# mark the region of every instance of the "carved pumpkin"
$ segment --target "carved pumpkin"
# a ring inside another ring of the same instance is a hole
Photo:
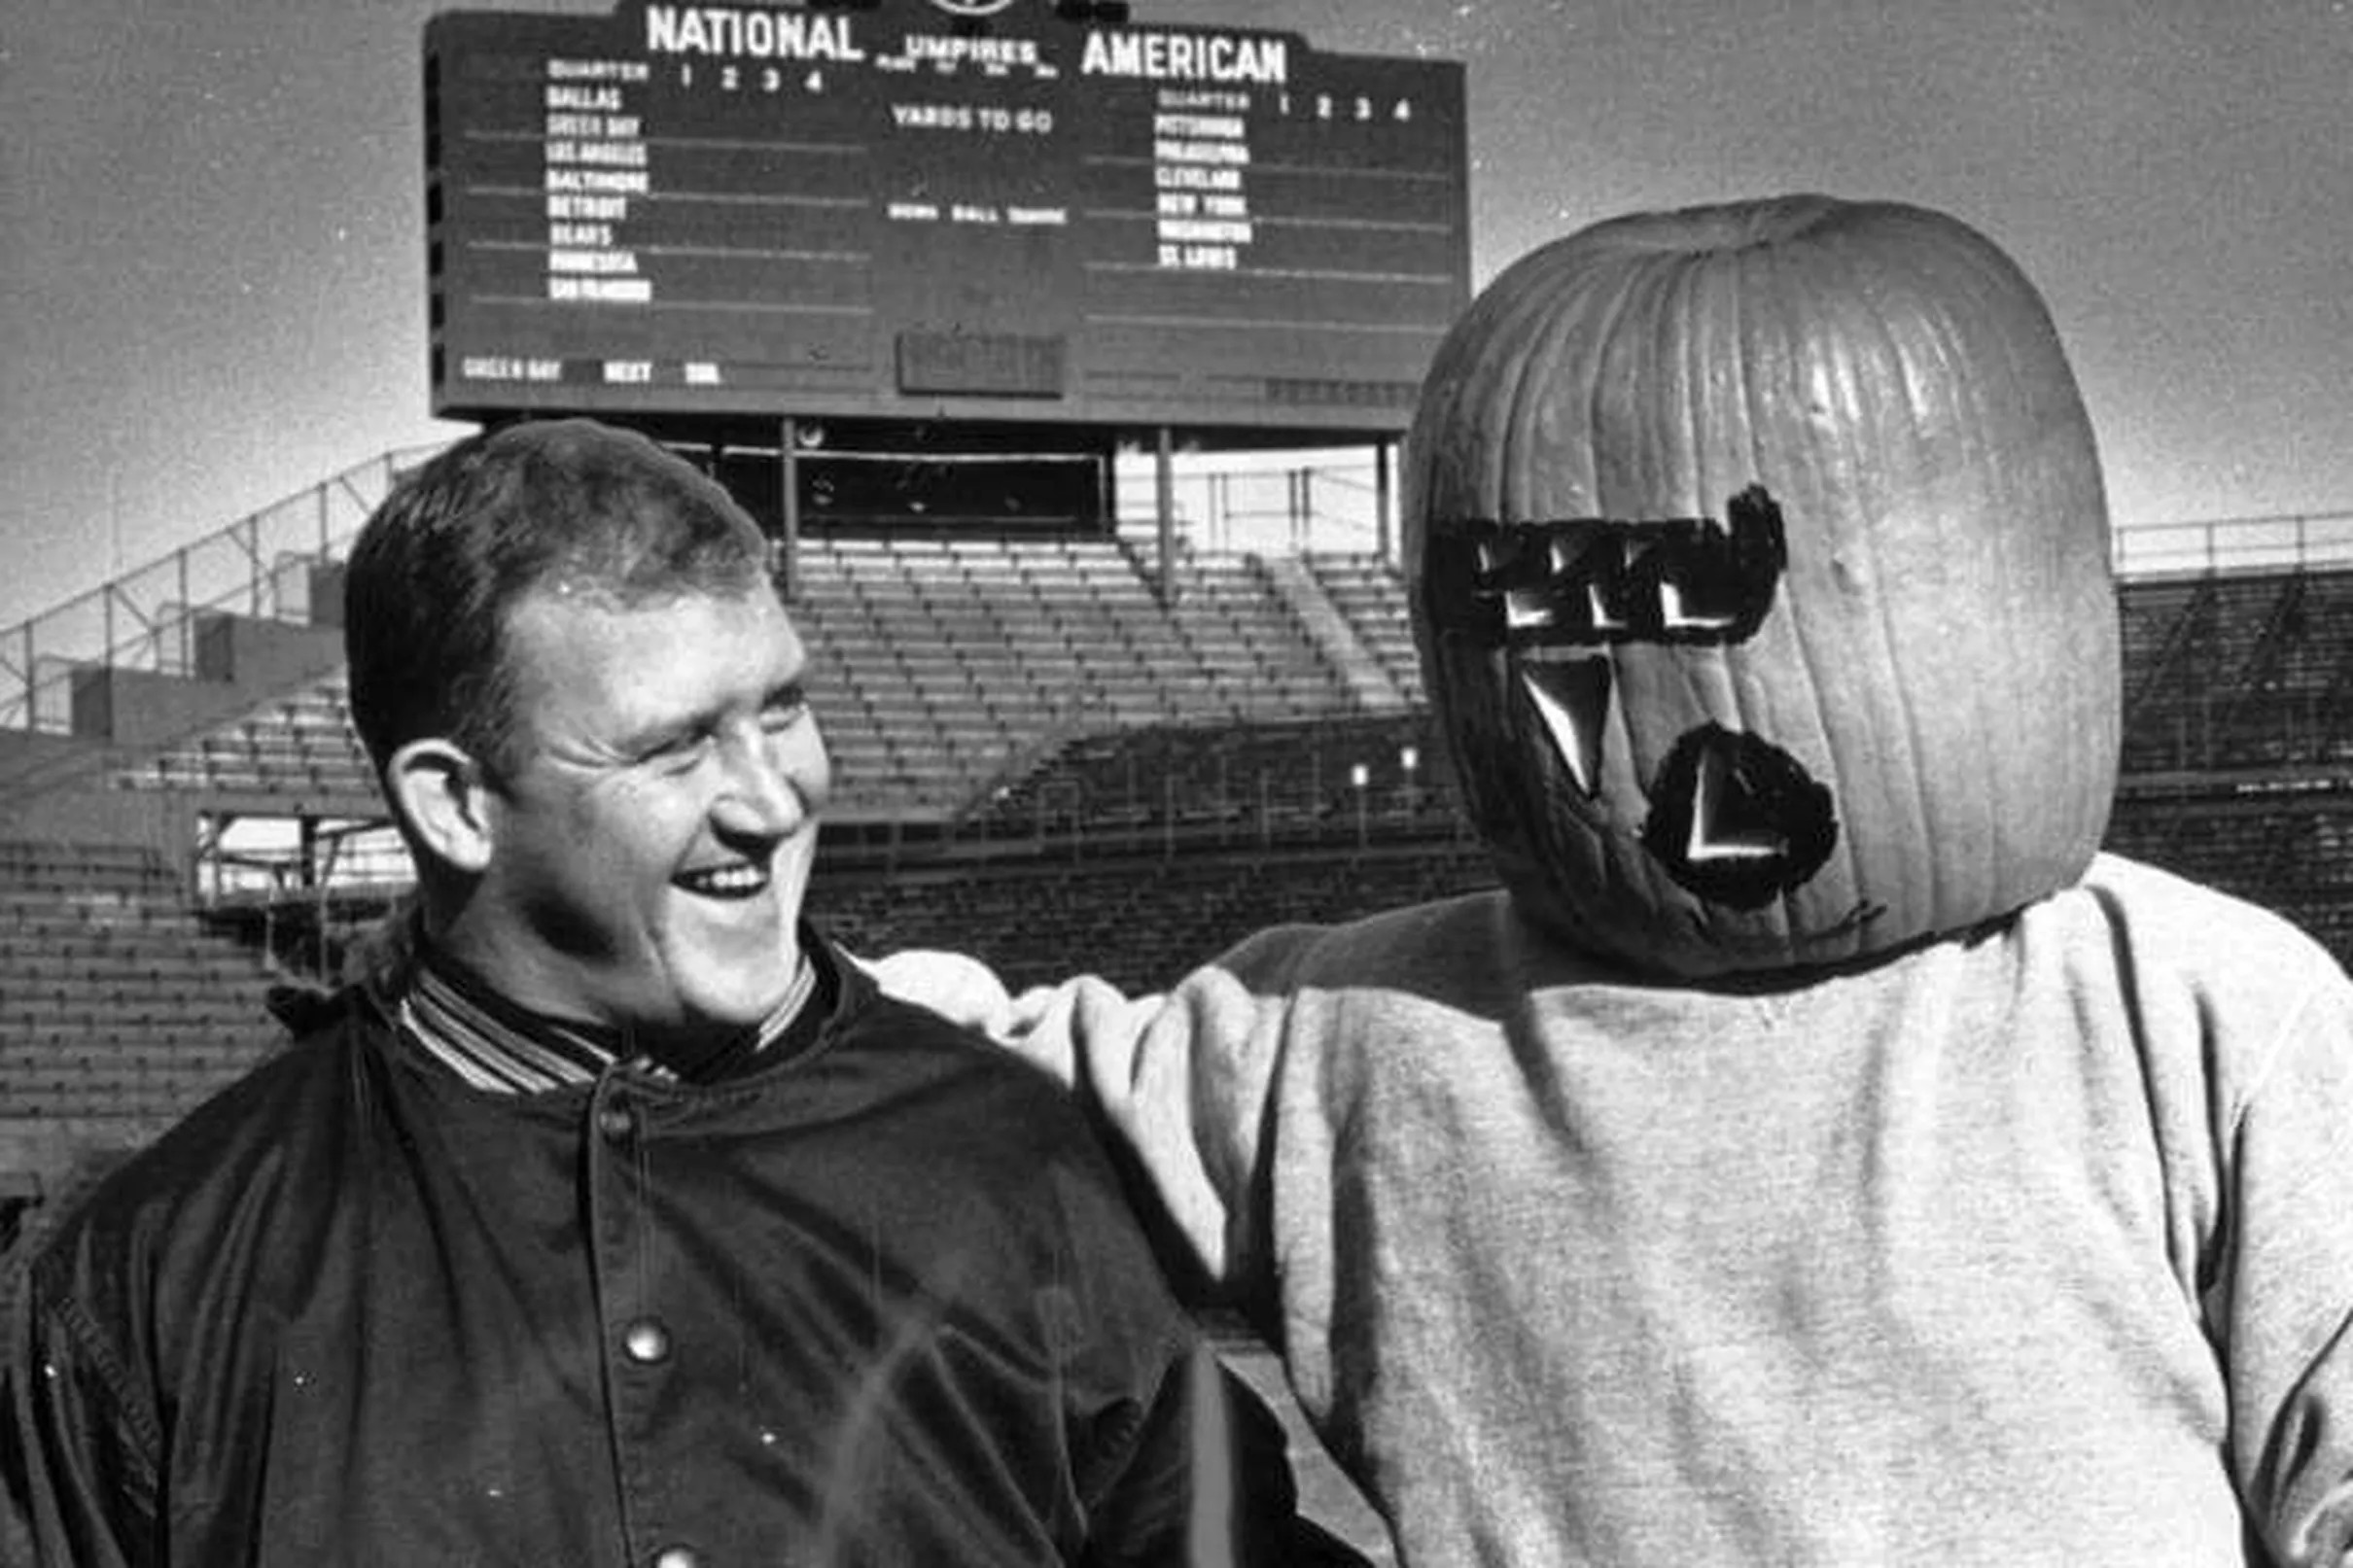
[[[1955,219],[1911,206],[1796,197],[1616,219],[1535,250],[1486,288],[1436,354],[1407,450],[1404,540],[1418,644],[1465,805],[1521,907],[1573,943],[1653,972],[1691,977],[1852,960],[2000,917],[2077,879],[2101,840],[2115,784],[2120,723],[2118,633],[2102,482],[2089,417],[2042,299],[2002,251]]]

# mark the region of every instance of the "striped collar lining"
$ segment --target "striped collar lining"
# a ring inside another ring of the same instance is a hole
[[[446,959],[429,953],[413,971],[398,1009],[398,1023],[425,1051],[474,1088],[491,1093],[531,1094],[591,1084],[604,1072],[621,1063],[665,1081],[678,1081],[681,1075],[641,1053],[628,1051],[622,1031],[552,1018],[524,1010],[455,971]],[[817,989],[816,969],[804,948],[788,994],[761,1024],[748,1054],[764,1053],[788,1032]]]

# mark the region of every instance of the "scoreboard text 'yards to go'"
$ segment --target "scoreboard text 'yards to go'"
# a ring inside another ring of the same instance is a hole
[[[427,23],[425,46],[434,411],[462,418],[540,410],[1199,426],[1376,435],[1401,432],[1437,340],[1468,299],[1467,164],[1460,64],[1320,52],[1293,33],[1101,20],[1107,8],[1021,0],[883,0],[820,8],[622,5],[606,17],[449,12]]]

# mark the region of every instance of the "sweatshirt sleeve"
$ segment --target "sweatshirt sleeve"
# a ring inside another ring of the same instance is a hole
[[[2222,1339],[2232,1416],[2232,1462],[2252,1522],[2282,1568],[2353,1568],[2353,983],[2332,965],[2309,986],[2240,1101],[2233,1124],[2221,1128],[2226,1204],[2209,1301],[2210,1318]]]
[[[1200,1271],[1210,1288],[1260,1320],[1274,1294],[1274,1260],[1268,1227],[1271,1205],[1270,1108],[1283,1044],[1290,962],[1313,939],[1315,927],[1264,931],[1188,975],[1168,993],[1129,996],[1099,977],[1082,976],[1011,995],[980,962],[961,955],[910,950],[866,962],[886,991],[984,1031],[1074,1089],[1095,1124],[1142,1173],[1186,1255],[1180,1274]]]

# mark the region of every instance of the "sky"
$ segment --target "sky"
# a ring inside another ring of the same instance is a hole
[[[1319,50],[1458,59],[1467,66],[1474,284],[1540,242],[1619,213],[1798,191],[1919,201],[1978,226],[2019,261],[2044,293],[2075,363],[2107,465],[2112,511],[2127,526],[2353,507],[2353,0],[1134,0],[1135,20],[1285,28]],[[463,434],[428,414],[419,80],[423,0],[0,0],[0,637],[22,619],[385,452]],[[528,0],[485,9],[605,13],[603,0]]]

